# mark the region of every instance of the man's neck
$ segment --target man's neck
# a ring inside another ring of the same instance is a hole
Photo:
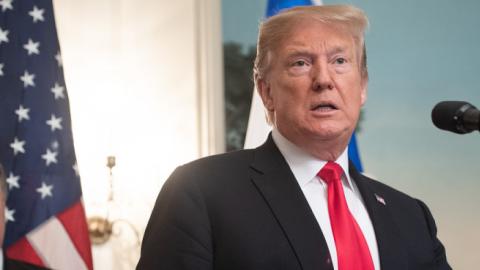
[[[349,138],[343,138],[344,136],[339,136],[335,138],[329,139],[314,138],[310,139],[305,139],[301,141],[296,141],[291,138],[286,134],[277,128],[274,128],[285,138],[295,145],[311,155],[316,158],[321,160],[328,161],[333,161],[337,160],[340,155],[344,152],[348,145]]]

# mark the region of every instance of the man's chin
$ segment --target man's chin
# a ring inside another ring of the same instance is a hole
[[[329,127],[331,128],[324,128],[316,129],[312,131],[312,136],[315,140],[320,141],[332,141],[347,140],[351,137],[351,133],[347,130],[338,128],[333,128]]]

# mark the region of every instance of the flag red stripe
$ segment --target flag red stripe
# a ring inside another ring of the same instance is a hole
[[[73,205],[69,208],[62,212],[57,215],[57,219],[62,223],[64,227],[71,239],[73,244],[89,269],[92,270],[93,268],[91,248],[91,244],[88,236],[89,234],[87,224],[85,218],[86,217],[83,205],[81,201],[80,201]]]
[[[9,247],[6,251],[6,256],[11,259],[28,262],[28,263],[40,266],[45,267],[45,265],[41,258],[39,257],[34,249],[25,237],[24,237]]]

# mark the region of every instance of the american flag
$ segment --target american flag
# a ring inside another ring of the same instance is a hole
[[[54,269],[93,269],[90,244],[82,200],[80,181],[73,143],[68,98],[63,74],[62,61],[55,25],[52,0],[0,0],[0,162],[4,165],[7,177],[9,195],[5,211],[6,221],[6,233],[3,245],[7,257]]]

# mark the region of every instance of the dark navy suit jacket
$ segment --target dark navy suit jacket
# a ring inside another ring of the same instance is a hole
[[[251,269],[270,270],[333,270],[328,248],[319,226],[291,170],[270,136],[265,144],[256,149],[240,151],[204,158],[177,168],[163,186],[157,200],[145,232],[140,259],[136,269],[195,270],[247,270]],[[436,236],[436,228],[433,218],[425,204],[381,183],[359,174],[350,163],[350,173],[361,193],[373,224],[378,245],[381,267],[385,270],[408,270],[451,269],[447,262],[444,248]]]
[[[24,262],[6,258],[4,256],[4,270],[49,270],[49,269]]]

